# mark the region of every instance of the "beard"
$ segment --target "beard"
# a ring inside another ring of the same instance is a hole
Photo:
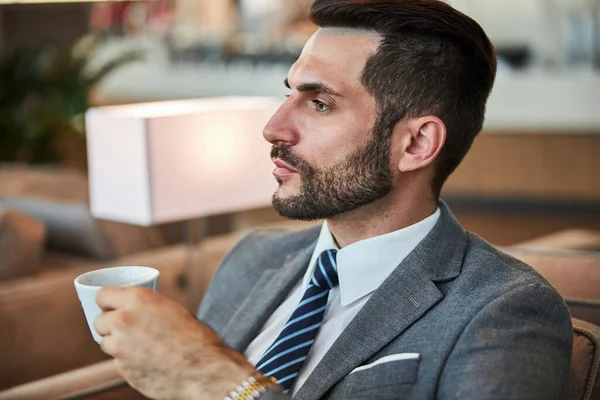
[[[390,141],[391,135],[384,129],[376,126],[372,133],[371,141],[341,162],[331,167],[324,169],[314,168],[301,158],[293,153],[287,145],[274,145],[271,152],[271,159],[278,158],[295,168],[300,176],[301,182],[299,193],[285,198],[278,197],[277,192],[273,195],[272,203],[276,211],[282,216],[289,219],[310,221],[331,218],[352,211],[381,199],[392,191],[393,179],[390,164]],[[277,179],[281,186],[282,181]]]

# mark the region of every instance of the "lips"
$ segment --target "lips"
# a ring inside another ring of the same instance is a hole
[[[279,159],[276,159],[273,161],[277,168],[285,169],[291,172],[298,172],[297,170],[288,164],[284,162]]]
[[[284,162],[279,159],[272,160],[276,166],[275,170],[273,171],[273,175],[281,182],[288,179],[297,174],[298,174],[297,170],[288,164]]]

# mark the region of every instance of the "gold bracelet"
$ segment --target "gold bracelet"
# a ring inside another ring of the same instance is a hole
[[[249,400],[258,399],[267,389],[276,385],[277,383],[276,379],[272,377],[267,377],[262,376],[258,377],[250,377],[227,396],[223,400]]]

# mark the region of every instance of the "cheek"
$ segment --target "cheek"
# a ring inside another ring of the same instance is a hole
[[[375,113],[372,109],[372,104],[365,104],[364,107],[349,108],[345,110],[335,109],[331,113],[322,115],[313,113],[303,115],[294,122],[300,139],[295,147],[295,152],[313,167],[319,169],[336,165],[344,161],[347,157],[366,145],[372,139],[372,130],[375,120]]]
[[[330,132],[315,140],[307,152],[309,156],[305,159],[311,166],[319,168],[326,168],[338,165],[346,161],[348,157],[365,147],[371,138],[370,131],[363,129],[355,129],[351,128],[344,130],[339,130],[339,126],[334,132]]]

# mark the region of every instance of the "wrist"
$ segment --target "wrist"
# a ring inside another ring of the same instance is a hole
[[[260,374],[253,365],[249,363],[245,357],[239,353],[229,348],[225,348],[216,353],[214,357],[206,357],[201,364],[196,365],[190,373],[182,386],[182,395],[178,398],[182,400],[196,400],[200,398],[218,399],[222,399],[235,389],[245,380],[252,376],[256,376]]]

